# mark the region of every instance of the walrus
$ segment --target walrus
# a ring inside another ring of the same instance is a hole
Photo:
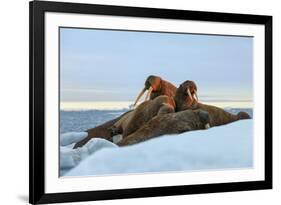
[[[197,110],[186,110],[174,113],[161,114],[154,117],[135,132],[122,139],[122,140],[116,143],[120,146],[125,146],[134,144],[145,141],[152,138],[167,134],[177,134],[189,131],[209,128],[210,118],[208,112],[199,109]]]
[[[159,96],[164,95],[168,96],[169,97],[174,97],[177,88],[176,87],[176,86],[169,82],[165,80],[158,76],[151,75],[149,76],[148,76],[145,82],[144,87],[138,95],[135,101],[134,105],[135,107],[139,100],[145,92],[146,90],[148,91],[146,97],[145,96],[145,101],[150,99],[151,100],[152,100]]]
[[[176,87],[171,83],[167,81],[162,79],[161,77],[150,75],[148,77],[145,82],[145,86],[144,88],[138,96],[134,104],[134,107],[147,89],[148,90],[147,97],[146,95],[146,100],[153,99],[161,95],[171,96],[172,97],[174,96],[176,91]],[[73,148],[75,149],[84,145],[90,140],[93,138],[99,138],[110,139],[113,135],[112,131],[117,131],[117,129],[113,129],[113,125],[117,122],[124,117],[123,122],[126,118],[128,121],[128,117],[131,116],[133,109],[114,119],[104,123],[103,124],[91,129],[85,131],[88,132],[88,136],[75,144]],[[114,126],[119,128],[121,127],[119,126]]]
[[[124,137],[125,137],[136,131],[156,115],[160,115],[168,113],[174,112],[175,104],[174,99],[165,95],[161,95],[151,100],[146,101],[141,104],[134,110],[127,115],[121,118],[110,128],[112,131],[113,135],[120,134]]]
[[[179,111],[188,109],[197,110],[195,109],[200,109],[208,112],[210,117],[210,126],[217,126],[226,124],[239,120],[246,119],[250,119],[251,117],[245,112],[240,112],[236,115],[230,113],[218,107],[201,103],[198,101],[197,92],[197,87],[195,83],[193,81],[187,80],[180,85],[177,90],[174,98],[176,105],[176,111]]]

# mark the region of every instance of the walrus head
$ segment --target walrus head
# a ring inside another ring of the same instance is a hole
[[[141,97],[142,97],[146,90],[148,91],[146,97],[145,96],[145,101],[150,99],[151,95],[151,94],[153,91],[155,92],[160,90],[161,88],[161,83],[162,79],[160,77],[151,75],[146,79],[144,86],[144,87],[139,94],[136,99],[134,105],[135,106]]]
[[[192,81],[188,80],[184,82],[183,82],[176,91],[175,97],[174,97],[176,104],[176,110],[179,111],[189,109],[195,104],[198,102],[197,91],[197,87],[195,83]]]

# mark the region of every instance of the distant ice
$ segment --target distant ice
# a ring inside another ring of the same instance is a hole
[[[69,176],[85,176],[137,173],[176,171],[201,170],[236,168],[248,168],[253,166],[253,120],[241,120],[227,125],[211,128],[207,130],[203,130],[187,132],[177,135],[167,135],[149,140],[135,145],[120,148],[112,143],[102,139],[93,139],[85,146],[77,150],[71,150],[70,147],[61,147],[60,151],[61,159],[61,174]]]

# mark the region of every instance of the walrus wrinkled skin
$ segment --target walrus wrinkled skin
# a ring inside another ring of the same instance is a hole
[[[124,116],[112,126],[111,130],[114,135],[118,134],[122,134],[123,138],[129,135],[137,130],[154,117],[154,116],[174,112],[175,104],[173,98],[163,95],[155,98],[156,99],[146,101],[141,104],[134,110],[130,113],[128,115]]]
[[[226,124],[239,120],[246,119],[250,119],[251,117],[245,112],[240,112],[236,115],[230,113],[222,109],[215,106],[203,104],[198,102],[198,98],[195,95],[197,91],[197,87],[195,83],[192,81],[185,81],[185,82],[181,84],[177,90],[174,98],[176,103],[176,111],[191,109],[193,110],[200,109],[208,112],[210,117],[210,126],[217,126]]]
[[[128,111],[122,115],[112,120],[106,122],[94,128],[92,128],[85,131],[88,133],[88,136],[83,139],[75,144],[73,148],[74,149],[84,146],[85,144],[93,138],[103,138],[107,140],[109,140],[112,138],[112,134],[110,129],[109,128],[113,126],[116,122],[128,114],[129,115],[131,111]]]
[[[116,143],[120,146],[125,146],[134,144],[145,141],[152,138],[167,134],[177,134],[185,132],[194,130],[205,129],[209,127],[210,118],[208,112],[201,110],[186,110],[180,112],[174,113],[170,113],[162,115],[158,115],[154,117],[148,122],[143,125],[143,126],[133,133],[124,138],[120,142]]]
[[[146,80],[143,88],[137,97],[134,104],[135,107],[139,100],[145,92],[146,90],[148,91],[146,96],[145,101],[150,99],[151,100],[152,100],[159,96],[164,95],[168,96],[169,97],[174,97],[177,88],[171,83],[165,80],[158,76],[150,75]]]

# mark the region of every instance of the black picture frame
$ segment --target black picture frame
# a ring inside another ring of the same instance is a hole
[[[30,52],[29,60],[30,62],[30,84],[29,88],[30,94],[29,120],[30,124],[29,130],[30,134],[29,150],[30,154],[29,161],[29,202],[35,204],[82,201],[100,200],[130,198],[193,194],[251,190],[272,189],[272,16],[240,14],[222,13],[194,11],[131,7],[70,3],[38,1],[33,1],[29,5],[30,18],[29,20],[30,28],[29,32]],[[45,148],[44,144],[45,122],[45,73],[44,66],[45,62],[44,55],[44,24],[44,16],[45,12],[53,12],[106,15],[138,17],[144,17],[168,19],[194,20],[216,22],[259,24],[265,26],[265,128],[265,180],[261,181],[255,181],[228,183],[189,185],[161,187],[112,190],[100,191],[94,191],[63,193],[45,193],[45,169],[44,158]]]

